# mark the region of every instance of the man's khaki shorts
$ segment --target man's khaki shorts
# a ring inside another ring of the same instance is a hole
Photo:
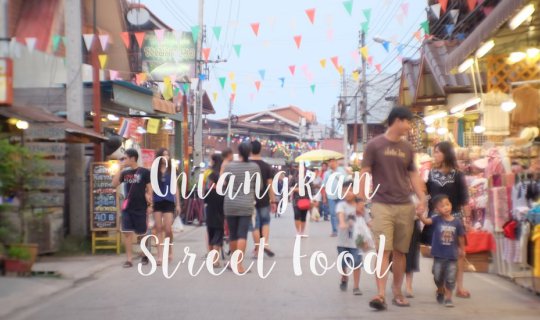
[[[414,204],[391,204],[373,203],[371,213],[373,218],[372,225],[372,229],[376,239],[377,246],[379,245],[380,235],[385,235],[385,251],[390,251],[395,250],[404,253],[408,252],[413,231],[414,224],[415,210]]]

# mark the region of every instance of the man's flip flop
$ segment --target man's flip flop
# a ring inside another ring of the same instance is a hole
[[[404,301],[403,297],[398,297],[393,299],[392,300],[392,304],[399,307],[410,307],[410,303]]]
[[[132,262],[127,261],[123,264],[123,268],[131,268],[133,266]]]
[[[470,293],[466,291],[464,292],[456,292],[456,297],[461,298],[467,299],[471,297]]]
[[[385,302],[384,298],[380,297],[382,296],[377,296],[369,302],[369,306],[374,309],[378,311],[382,311],[387,309],[387,305]]]

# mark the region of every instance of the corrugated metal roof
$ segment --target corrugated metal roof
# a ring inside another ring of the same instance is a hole
[[[446,62],[449,56],[454,50],[458,48],[459,44],[457,41],[426,41],[423,46],[423,56],[427,65],[433,76],[441,93],[445,93],[450,88],[468,88],[472,86],[472,82],[468,73],[458,73],[452,74],[446,67]]]

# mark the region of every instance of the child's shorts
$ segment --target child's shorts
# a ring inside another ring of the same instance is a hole
[[[457,261],[448,259],[438,258],[435,257],[434,260],[432,272],[433,272],[435,284],[439,288],[445,287],[449,290],[454,290],[455,286],[457,271]]]
[[[342,266],[343,270],[349,269],[347,268],[351,265],[354,269],[355,268],[359,267],[362,261],[362,256],[359,249],[357,248],[351,248],[343,247],[337,246],[338,254],[340,254],[344,252],[348,252],[353,257],[351,262],[351,257],[347,255],[345,255],[343,260],[342,261]]]

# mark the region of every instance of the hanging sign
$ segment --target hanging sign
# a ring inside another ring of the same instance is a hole
[[[11,105],[13,102],[13,64],[11,58],[0,58],[0,105]]]

